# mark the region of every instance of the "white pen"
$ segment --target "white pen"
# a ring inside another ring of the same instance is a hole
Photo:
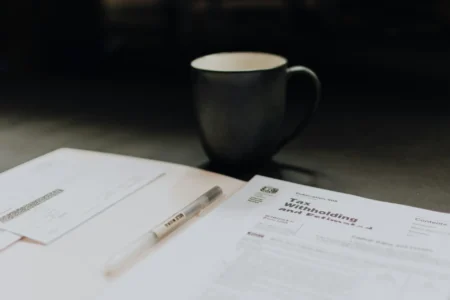
[[[200,212],[217,198],[222,193],[222,189],[218,186],[215,186],[194,201],[148,232],[127,246],[107,261],[105,269],[105,273],[109,274],[113,273],[123,267],[127,262],[136,258],[141,255],[141,253],[155,245],[158,241],[182,225]]]

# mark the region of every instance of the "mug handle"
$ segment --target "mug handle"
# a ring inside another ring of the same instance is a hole
[[[306,67],[302,66],[294,66],[287,69],[287,80],[289,80],[293,75],[298,74],[305,74],[309,76],[313,81],[315,86],[316,92],[316,96],[315,98],[310,106],[309,110],[304,118],[297,124],[292,133],[291,133],[284,137],[279,146],[278,150],[280,150],[304,129],[305,129],[317,109],[321,99],[321,83],[317,75],[310,69]]]

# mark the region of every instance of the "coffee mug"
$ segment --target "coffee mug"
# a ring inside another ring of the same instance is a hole
[[[315,73],[307,67],[301,66],[288,67],[288,60],[281,56],[269,53],[251,52],[224,52],[199,57],[191,62],[191,67],[193,78],[193,96],[201,143],[206,154],[213,164],[236,167],[259,164],[266,162],[302,130],[306,127],[317,108],[320,100],[321,84]],[[310,100],[308,111],[304,113],[305,117],[297,122],[295,129],[291,133],[282,132],[288,116],[295,118],[299,113],[286,112],[286,91],[287,81],[293,74],[308,74],[315,84],[316,92],[316,97]]]

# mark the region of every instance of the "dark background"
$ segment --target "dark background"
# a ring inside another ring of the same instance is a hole
[[[5,78],[52,79],[114,80],[121,82],[125,80],[149,78],[170,84],[174,82],[185,83],[189,76],[189,61],[195,57],[212,52],[235,50],[253,50],[274,52],[288,57],[291,64],[305,64],[318,72],[326,88],[352,91],[356,89],[374,92],[409,94],[424,93],[432,94],[427,100],[417,96],[415,101],[389,101],[385,104],[403,109],[440,110],[448,107],[442,99],[431,101],[438,95],[447,95],[450,62],[449,51],[450,6],[446,0],[435,0],[418,2],[401,0],[246,0],[104,0],[85,0],[65,2],[54,0],[3,1],[5,8],[0,10],[6,15],[1,18],[0,71]],[[342,101],[334,106],[348,105]]]
[[[95,0],[62,1],[58,0],[7,0],[0,3],[0,166],[3,170],[62,146],[74,147],[119,153],[169,161],[208,169],[208,160],[201,149],[196,132],[190,88],[189,62],[195,57],[212,52],[235,50],[274,52],[288,57],[290,64],[303,64],[315,70],[323,83],[323,99],[316,116],[306,131],[274,157],[278,165],[256,172],[292,181],[378,199],[449,211],[450,149],[449,103],[450,55],[450,6],[446,0],[415,1],[397,0],[259,0],[190,1],[186,0],[110,0],[106,3]],[[299,79],[289,87],[289,102],[300,117],[305,99],[314,96],[309,81]],[[235,176],[247,180],[252,175],[240,173]]]

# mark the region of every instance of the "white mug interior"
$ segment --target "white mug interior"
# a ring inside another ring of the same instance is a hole
[[[197,58],[190,63],[192,67],[199,70],[223,72],[242,72],[266,70],[277,68],[286,64],[287,60],[283,57],[274,54],[257,52],[224,52],[220,53],[212,54]]]

